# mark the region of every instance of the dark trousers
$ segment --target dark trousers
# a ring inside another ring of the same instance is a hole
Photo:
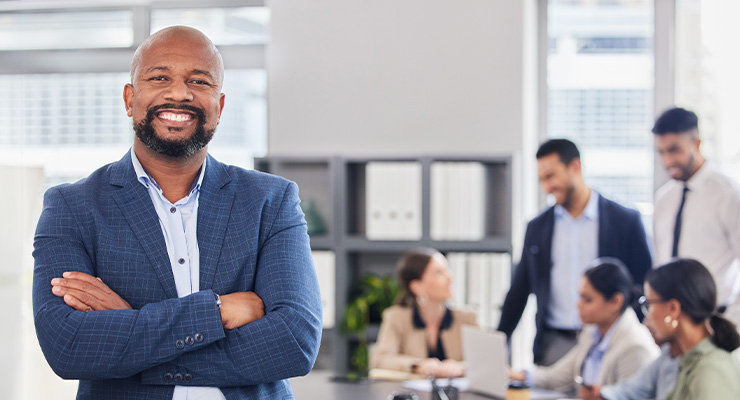
[[[580,330],[564,330],[548,328],[544,328],[541,333],[541,344],[542,356],[539,360],[535,360],[536,364],[542,366],[548,366],[553,364],[561,358],[571,349],[576,345]]]

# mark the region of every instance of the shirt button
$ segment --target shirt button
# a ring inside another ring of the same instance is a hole
[[[193,336],[186,336],[185,341],[186,344],[189,345],[193,345],[195,341],[194,340]]]
[[[173,374],[168,372],[169,373],[165,373],[163,378],[166,382],[170,382],[174,379]]]
[[[170,208],[170,212],[174,214],[177,210],[176,207],[174,207],[174,206]]]
[[[204,341],[204,336],[202,334],[198,333],[197,332],[194,336],[195,341],[199,343]]]
[[[183,264],[185,263],[185,259],[184,258],[180,258],[178,261],[178,263],[182,265]]]
[[[175,343],[177,349],[181,349],[184,348],[185,344],[183,340],[179,339],[178,338]]]
[[[187,373],[185,374],[184,375],[184,381],[189,383],[190,382],[194,379],[193,378],[192,374],[188,373]]]
[[[178,373],[174,375],[174,380],[177,382],[182,382],[184,378],[182,374],[180,373]]]

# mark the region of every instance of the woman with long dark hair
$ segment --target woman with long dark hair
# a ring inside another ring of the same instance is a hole
[[[451,309],[445,303],[452,297],[451,286],[451,278],[448,271],[446,258],[439,251],[429,248],[418,248],[404,254],[397,263],[398,282],[402,292],[397,304],[384,311],[377,342],[370,356],[370,367],[396,370],[440,377],[454,377],[463,375],[461,326],[466,325],[478,326],[476,314],[470,311]]]

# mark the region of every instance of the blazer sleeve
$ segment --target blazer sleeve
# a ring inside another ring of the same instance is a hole
[[[520,319],[527,304],[528,298],[533,289],[530,284],[531,280],[529,272],[532,267],[530,264],[531,260],[527,255],[527,250],[532,244],[532,237],[535,229],[532,228],[532,223],[530,223],[527,229],[519,263],[515,269],[510,288],[503,303],[499,325],[497,330],[504,332],[510,338]]]
[[[393,313],[391,309],[385,311],[382,320],[376,343],[371,353],[369,362],[370,368],[380,368],[408,372],[412,372],[412,367],[426,358],[402,353],[402,344],[404,337],[412,332],[408,331],[404,332],[403,322],[398,319],[405,316],[405,313]],[[426,346],[423,341],[420,345],[424,347]],[[425,340],[422,335],[421,340]]]
[[[601,391],[601,395],[604,399],[609,400],[651,399],[656,397],[657,390],[657,385],[659,369],[662,359],[662,358],[654,360],[651,364],[632,374],[628,379],[615,384],[602,387]]]
[[[304,217],[299,205],[298,187],[291,181],[286,188],[280,206],[266,240],[259,250],[255,290],[265,304],[265,317],[233,330],[226,331],[224,340],[185,354],[170,363],[159,365],[142,373],[142,384],[173,384],[162,379],[165,372],[178,371],[188,372],[194,377],[189,386],[212,386],[221,387],[250,385],[275,381],[309,373],[318,353],[322,330],[322,310],[317,276],[313,264]]]
[[[590,345],[590,341],[585,341],[581,339],[574,348],[573,348],[554,364],[550,366],[535,366],[532,375],[535,387],[562,392],[569,392],[575,387],[574,373],[583,361],[583,355]]]
[[[212,291],[198,292],[186,297],[148,304],[138,310],[115,310],[88,312],[77,311],[66,305],[63,299],[52,294],[50,281],[66,271],[75,270],[94,275],[92,247],[85,244],[81,232],[86,226],[78,226],[79,216],[73,214],[59,189],[54,187],[45,193],[44,204],[34,239],[33,311],[37,336],[43,353],[54,372],[64,379],[101,379],[124,378],[174,359],[187,352],[196,351],[226,337]],[[183,344],[186,337],[194,337],[197,333],[200,340],[188,345]]]

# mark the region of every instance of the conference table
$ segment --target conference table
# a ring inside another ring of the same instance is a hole
[[[342,382],[333,380],[333,370],[315,370],[305,376],[290,379],[296,400],[386,400],[395,392],[408,393],[412,390],[401,387],[401,382],[374,380],[368,380],[357,383]],[[518,390],[510,389],[507,395],[507,400],[529,399],[529,390]],[[457,400],[489,400],[492,398],[470,392],[460,392]],[[432,400],[431,392],[414,391],[418,395],[418,400]]]

